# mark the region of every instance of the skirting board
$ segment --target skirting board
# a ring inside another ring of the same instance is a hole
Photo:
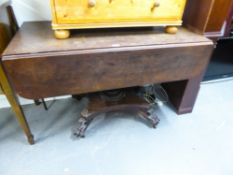
[[[0,108],[9,108],[10,106],[10,104],[9,104],[7,99],[6,99],[5,95],[0,95]],[[34,102],[35,101],[27,99],[20,97],[19,98],[20,104],[23,105],[33,104]],[[48,101],[62,99],[68,98],[72,97],[68,95],[66,96],[62,96],[50,98],[46,98],[45,101]]]

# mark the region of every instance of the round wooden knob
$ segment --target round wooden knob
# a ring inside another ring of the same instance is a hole
[[[155,0],[154,5],[155,7],[159,7],[160,6],[160,2],[156,1]]]
[[[96,5],[96,0],[89,0],[88,2],[88,6],[91,7],[95,7]]]
[[[155,9],[156,8],[160,6],[160,2],[156,0],[153,4],[151,8],[151,11],[152,13]]]

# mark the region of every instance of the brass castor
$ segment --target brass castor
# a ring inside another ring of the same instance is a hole
[[[59,39],[66,39],[70,37],[70,31],[68,30],[55,30],[54,33],[56,38]]]
[[[173,26],[168,26],[165,28],[165,32],[169,34],[176,34],[178,32],[178,28]]]

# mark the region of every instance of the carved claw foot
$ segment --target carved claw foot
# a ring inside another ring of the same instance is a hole
[[[86,118],[82,117],[81,117],[78,122],[78,125],[74,133],[73,132],[74,136],[84,138],[85,136],[85,132],[88,126],[88,122]]]
[[[147,117],[149,121],[151,121],[153,129],[154,128],[156,128],[160,120],[159,119],[155,113],[151,113],[153,114],[148,115],[148,117]]]
[[[85,137],[85,132],[89,125],[93,119],[93,117],[91,117],[91,114],[90,116],[87,109],[85,109],[81,112],[81,116],[78,121],[78,125],[75,130],[73,134],[77,137],[80,138],[80,137],[83,138]]]
[[[146,120],[150,123],[151,123],[153,128],[156,128],[160,120],[159,119],[155,113],[156,112],[144,111],[139,111],[139,113],[138,113],[140,117],[144,118]]]

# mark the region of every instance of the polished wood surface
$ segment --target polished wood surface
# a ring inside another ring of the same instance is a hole
[[[231,4],[233,1],[231,0],[216,0],[214,3],[209,19],[207,25],[205,33],[206,32],[221,32],[223,25],[231,8]]]
[[[211,42],[201,35],[193,33],[189,31],[184,28],[180,28],[179,32],[175,35],[171,35],[160,32],[164,29],[160,28],[138,28],[116,29],[103,29],[87,30],[73,31],[73,37],[66,40],[58,40],[53,37],[53,32],[50,26],[50,22],[33,22],[31,23],[25,23],[21,28],[7,48],[4,53],[4,60],[17,59],[23,57],[31,57],[47,55],[67,54],[67,52],[72,53],[82,52],[86,51],[87,52],[91,50],[101,50],[105,49],[112,50],[110,49],[121,51],[125,50],[125,48],[137,48],[143,46],[147,47],[149,46],[162,47],[163,45],[167,45],[171,47],[182,45],[190,44],[195,45],[195,43],[206,43]]]
[[[182,24],[182,18],[186,0],[148,0],[144,1],[138,0],[116,0],[112,1],[108,0],[51,0],[51,6],[53,19],[52,26],[54,30],[58,30],[55,32],[55,36],[60,39],[68,37],[69,35],[64,36],[59,33],[62,28],[64,34],[64,29],[96,28],[114,27],[153,26],[178,26]],[[171,32],[168,29],[167,32]],[[65,32],[69,33],[68,30]]]
[[[67,40],[57,40],[53,37],[53,33],[48,22],[30,22],[23,25],[3,54],[3,65],[12,84],[17,93],[24,97],[34,99],[70,94],[81,94],[93,92],[139,86],[156,83],[166,83],[166,89],[174,89],[176,83],[180,88],[175,88],[172,94],[168,91],[172,103],[179,114],[191,112],[197,95],[202,75],[208,63],[213,47],[213,42],[200,35],[191,32],[183,28],[178,31],[177,35],[172,35],[161,33],[159,29],[150,28],[121,30],[87,30],[73,34],[75,36]],[[181,94],[176,96],[173,94]]]
[[[207,24],[208,23],[211,12],[212,7],[213,9],[214,1],[216,0],[187,0],[187,3],[185,11],[183,21],[184,19],[184,25],[190,29],[201,34],[204,34],[206,30]]]

